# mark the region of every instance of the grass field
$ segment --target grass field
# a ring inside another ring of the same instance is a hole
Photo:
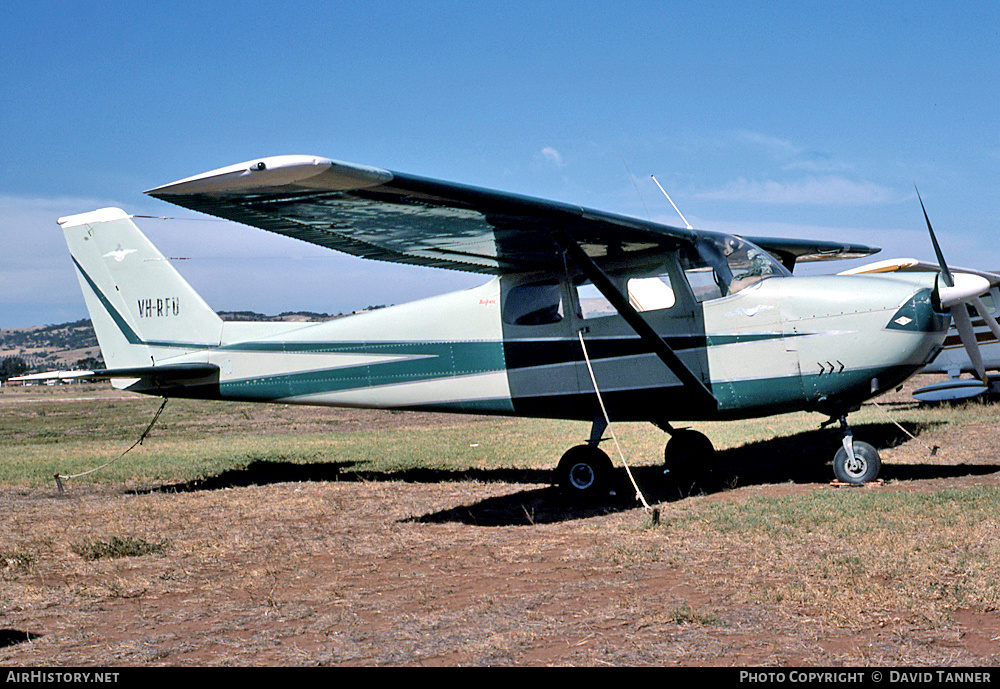
[[[123,455],[150,423],[161,402],[97,386],[6,389],[0,395],[0,503],[9,516],[0,534],[0,626],[38,640],[0,647],[0,663],[32,662],[218,664],[435,664],[905,664],[986,665],[1000,660],[1000,464],[995,449],[1000,424],[995,404],[926,407],[912,404],[905,391],[851,415],[855,436],[882,448],[884,482],[865,488],[832,488],[829,461],[840,439],[837,430],[819,430],[817,415],[795,414],[736,423],[691,424],[714,439],[724,471],[724,485],[688,491],[662,484],[663,433],[647,424],[620,424],[614,428],[645,499],[659,507],[658,523],[640,508],[625,480],[617,498],[590,506],[562,499],[548,487],[558,456],[588,435],[588,424],[520,419],[251,405],[170,400],[145,442]],[[184,620],[185,631],[172,636],[157,631],[166,620]],[[107,468],[63,481],[63,494],[52,476],[83,473],[114,459]]]
[[[311,408],[288,405],[262,405],[171,399],[146,440],[117,461],[151,423],[162,400],[116,391],[103,384],[54,387],[6,388],[0,398],[0,483],[31,485],[51,483],[54,474],[78,474],[115,459],[110,467],[76,479],[82,482],[116,484],[168,480],[186,482],[246,468],[250,463],[335,464],[343,471],[393,473],[427,469],[457,473],[490,470],[550,470],[564,450],[587,439],[589,423],[544,420]],[[836,425],[828,432],[819,432],[820,415],[802,413],[736,422],[689,424],[707,434],[719,450],[733,450],[791,436],[810,456],[826,448],[830,457],[838,444]],[[903,427],[915,435],[936,427],[993,423],[997,412],[993,405],[974,403],[958,406],[925,407],[891,403],[886,407]],[[635,467],[660,463],[666,434],[647,423],[623,423],[614,427],[627,462]],[[868,438],[882,449],[910,440],[877,408],[868,405],[850,417],[858,439]],[[613,444],[603,445],[618,463]]]

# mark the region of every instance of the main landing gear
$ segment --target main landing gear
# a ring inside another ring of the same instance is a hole
[[[557,467],[558,483],[568,493],[581,496],[592,496],[607,495],[610,490],[610,484],[613,473],[613,465],[606,453],[595,445],[584,444],[573,447],[564,454]]]
[[[710,440],[702,433],[689,429],[673,429],[668,425],[663,426],[671,435],[664,450],[664,475],[679,487],[685,490],[698,486],[708,488],[717,479],[716,452]]]
[[[686,491],[694,488],[709,489],[716,488],[721,481],[716,451],[711,442],[703,433],[690,429],[674,429],[668,424],[661,424],[662,428],[671,435],[664,451],[664,476],[679,488]],[[564,454],[557,467],[557,483],[567,494],[591,497],[608,495],[614,486],[614,467],[608,455],[598,447],[607,424],[602,418],[594,421],[590,438],[586,444],[575,446]],[[833,457],[833,471],[837,480],[845,484],[862,485],[875,480],[882,468],[878,451],[869,443],[855,440],[845,417],[839,419],[843,434],[842,445]]]
[[[575,446],[564,454],[557,467],[557,483],[567,493],[580,496],[593,496],[606,495],[611,491],[613,475],[613,465],[608,455],[597,446],[607,426],[603,418],[594,419],[590,438],[587,444]]]

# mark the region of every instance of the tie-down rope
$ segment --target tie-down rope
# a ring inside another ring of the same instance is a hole
[[[578,334],[585,360],[591,379],[597,397],[608,429],[610,433],[627,474],[636,492],[636,496],[640,501],[647,512],[652,509],[645,499],[635,480],[622,451],[615,434],[598,386],[594,372],[581,330]]]
[[[85,476],[105,468],[120,459],[138,445],[140,445],[152,429],[162,412],[167,403],[168,398],[164,398],[163,402],[155,414],[151,422],[142,433],[136,442],[135,442],[119,456],[113,458],[102,465],[80,473],[68,475],[64,475],[56,473],[54,477],[60,492],[63,492],[63,487],[60,479],[71,479]]]

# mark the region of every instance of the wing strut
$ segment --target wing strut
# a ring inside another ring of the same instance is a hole
[[[713,410],[718,409],[718,401],[700,378],[689,369],[663,339],[632,306],[627,298],[623,296],[610,279],[577,242],[562,228],[553,231],[554,240],[560,245],[594,285],[632,328],[684,385],[694,392],[703,403]]]

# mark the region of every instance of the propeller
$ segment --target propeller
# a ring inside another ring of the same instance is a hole
[[[961,340],[979,379],[988,384],[985,368],[967,306],[970,302],[995,335],[1000,339],[1000,324],[988,311],[980,298],[990,287],[989,281],[983,277],[965,273],[953,274],[947,265],[918,190],[917,194],[940,269],[940,275],[945,287],[939,287],[939,299],[943,307],[948,308]]]

